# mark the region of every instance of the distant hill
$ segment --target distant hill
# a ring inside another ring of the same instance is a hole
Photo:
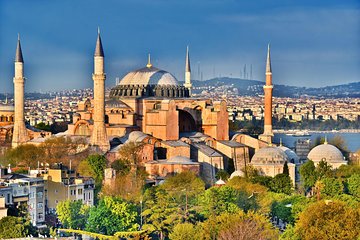
[[[339,85],[316,88],[311,88],[291,86],[275,84],[273,92],[274,96],[281,97],[294,97],[305,96],[328,97],[333,97],[337,98],[344,97],[360,97],[360,82],[356,82],[352,83]],[[243,95],[252,96],[259,95],[263,94],[263,88],[264,82],[262,81],[223,77],[224,78],[216,78],[203,81],[193,80],[193,87],[204,87],[208,86],[212,87],[231,86],[231,88],[237,88],[239,95]],[[195,89],[194,92],[199,94],[202,90]]]

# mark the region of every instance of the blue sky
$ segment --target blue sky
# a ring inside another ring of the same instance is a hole
[[[232,0],[104,0],[31,0],[0,0],[0,92],[12,91],[13,63],[18,31],[21,36],[23,52],[25,63],[26,91],[53,90],[91,87],[93,83],[91,79],[93,55],[98,25],[100,26],[106,59],[107,86],[115,85],[115,77],[123,77],[126,72],[145,66],[147,59],[147,53],[151,53],[154,65],[174,74],[179,80],[183,80],[186,44],[190,46],[190,53],[192,64],[193,78],[198,78],[198,66],[203,74],[204,79],[220,76],[238,77],[246,64],[249,73],[250,63],[252,66],[254,79],[264,80],[264,74],[267,43],[271,42],[272,56],[273,78],[274,83],[300,86],[312,86],[316,87],[360,81],[360,5],[358,1],[310,0],[299,1],[259,0],[250,1]]]

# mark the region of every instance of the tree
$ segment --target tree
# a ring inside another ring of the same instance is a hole
[[[56,208],[57,215],[59,219],[65,228],[78,229],[84,229],[88,216],[89,212],[89,208],[88,206],[83,204],[81,200],[74,201],[68,200],[66,200],[59,203]]]
[[[170,196],[174,198],[183,210],[185,218],[188,216],[189,205],[191,205],[191,200],[196,196],[202,193],[205,189],[205,185],[203,181],[194,173],[190,171],[186,171],[178,174],[174,176],[167,178],[164,183],[159,187],[167,191]]]
[[[309,160],[307,162],[303,164],[300,168],[300,173],[301,179],[306,189],[309,188],[313,187],[318,178],[315,166],[313,161]]]
[[[182,223],[175,225],[175,226],[173,230],[169,235],[169,238],[172,240],[193,240],[197,239],[196,236],[197,233],[195,228],[193,224],[189,223]]]
[[[349,194],[350,194],[358,198],[360,198],[360,174],[354,174],[348,178],[347,181],[347,186]]]
[[[136,206],[130,203],[126,202],[119,198],[115,197],[108,197],[106,196],[99,201],[98,205],[90,208],[88,220],[86,226],[86,230],[92,232],[104,234],[108,235],[112,235],[117,232],[124,231],[133,231],[138,229],[137,218],[138,214],[137,211]]]
[[[339,195],[343,193],[343,185],[341,181],[335,178],[331,178],[327,177],[321,180],[324,185],[322,189],[321,190],[321,194],[324,194],[328,196],[334,196]]]
[[[126,174],[119,172],[118,171],[114,181],[104,185],[101,190],[101,194],[108,196],[115,196],[119,197],[128,201],[139,202],[141,198],[143,191],[147,174],[143,167],[136,170],[134,169]]]
[[[82,176],[89,177],[93,177],[94,179],[96,175],[92,168],[87,160],[88,159],[83,159],[85,160],[82,160],[79,164],[77,168],[77,172]]]
[[[291,196],[287,196],[286,198],[279,200],[277,200],[272,203],[271,210],[271,216],[273,217],[277,216],[276,217],[290,224],[294,224],[296,220],[297,220],[299,215],[308,205],[312,200],[301,195],[295,195]]]
[[[227,186],[221,187],[213,187],[206,190],[204,194],[200,196],[198,201],[201,208],[201,213],[207,218],[213,215],[219,215],[222,213],[236,213],[240,211],[240,209],[238,205],[239,201],[239,195],[238,191],[231,187]]]
[[[86,158],[86,160],[91,170],[94,173],[95,183],[96,181],[97,185],[101,185],[102,181],[104,177],[104,171],[106,167],[106,163],[107,161],[105,157],[106,156],[96,154],[95,155],[91,155]]]
[[[283,169],[283,174],[289,175],[289,170],[287,161],[285,161]]]
[[[346,206],[346,204],[340,201],[333,201],[329,202],[319,201],[312,204],[301,213],[298,221],[295,226],[295,232],[300,238],[305,240],[316,239],[324,239],[335,240],[340,239],[347,240],[357,239],[360,235],[360,209],[358,208],[354,209],[350,207]]]
[[[332,166],[327,163],[326,161],[322,160],[321,160],[316,167],[317,176],[320,180],[324,177],[332,177],[333,173],[332,170]]]
[[[24,165],[24,166],[33,168],[37,166],[38,162],[41,162],[45,160],[44,156],[44,152],[42,148],[36,146],[31,144],[24,144],[10,150],[6,153],[6,158],[8,158],[9,159],[11,164],[16,166],[20,165]]]
[[[230,177],[229,173],[224,170],[219,170],[216,174],[216,179],[221,179],[225,181],[227,181],[229,178]]]
[[[144,218],[144,226],[141,228],[157,235],[156,238],[164,239],[176,224],[180,223],[183,217],[182,212],[178,204],[175,199],[170,196],[165,190],[159,187],[154,187],[146,190],[144,196],[144,211],[141,213]]]
[[[0,239],[17,238],[26,237],[28,234],[28,228],[30,223],[28,222],[23,223],[25,222],[24,221],[21,217],[8,216],[1,219],[0,220]]]
[[[330,139],[329,143],[335,146],[341,151],[343,155],[347,158],[349,154],[349,150],[348,150],[346,141],[343,137],[339,135],[335,135],[334,137]]]
[[[279,235],[277,230],[275,230],[269,221],[265,217],[255,213],[250,213],[246,214],[242,212],[239,212],[235,214],[224,213],[218,216],[211,217],[204,222],[199,224],[197,229],[198,233],[200,239],[208,240],[215,239],[223,240],[234,239],[247,239],[251,240],[260,239],[278,239]]]
[[[290,176],[285,174],[277,174],[272,180],[270,190],[277,193],[291,194],[292,190],[292,184]]]
[[[45,151],[46,160],[50,163],[64,162],[67,158],[68,156],[76,153],[77,152],[78,144],[79,142],[73,142],[71,138],[69,137],[52,137],[54,138],[50,138],[46,139],[44,143],[39,146]]]
[[[120,160],[129,164],[134,168],[136,168],[141,165],[141,160],[140,154],[144,146],[144,144],[142,143],[133,142],[129,142],[127,143],[122,145],[118,152],[120,156]]]

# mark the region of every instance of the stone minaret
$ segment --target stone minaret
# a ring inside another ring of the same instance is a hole
[[[272,127],[272,93],[273,89],[272,80],[271,61],[270,56],[270,45],[268,45],[267,59],[266,66],[266,83],[264,87],[264,96],[265,103],[264,124],[264,133],[258,137],[261,139],[269,143],[272,143],[273,134]]]
[[[101,151],[105,152],[110,149],[110,145],[107,136],[105,124],[105,82],[106,76],[104,72],[104,53],[103,49],[100,35],[100,31],[98,29],[98,34],[95,51],[94,58],[94,72],[92,76],[94,83],[94,106],[93,119],[94,121],[92,133],[90,141],[91,145],[99,147]]]
[[[189,90],[189,95],[191,96],[192,85],[191,80],[191,72],[190,61],[189,52],[189,48],[187,45],[186,57],[185,74],[185,80],[184,87],[188,88]]]
[[[25,81],[24,74],[24,64],[19,36],[18,39],[15,60],[15,74],[13,79],[14,85],[14,109],[15,113],[14,120],[14,127],[13,131],[12,146],[13,148],[18,146],[21,144],[25,143],[29,140],[27,132],[25,125],[24,114],[24,85]]]

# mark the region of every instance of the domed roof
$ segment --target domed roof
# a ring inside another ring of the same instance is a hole
[[[284,146],[279,146],[278,148],[282,150],[287,156],[290,162],[293,163],[297,163],[299,162],[299,158],[296,153],[292,150]]]
[[[128,139],[128,141],[133,142],[140,142],[145,139],[148,135],[140,131],[134,131],[130,133]]]
[[[179,84],[175,77],[167,71],[161,70],[151,65],[134,71],[129,72],[120,82],[119,85],[171,85],[178,86]]]
[[[193,164],[193,163],[190,158],[182,156],[173,156],[175,157],[171,157],[167,162],[172,163],[187,164]]]
[[[336,147],[332,145],[325,142],[324,144],[314,147],[309,153],[307,157],[308,159],[313,161],[315,162],[319,162],[323,160],[329,163],[342,162],[346,162],[343,155],[340,150]]]
[[[284,164],[286,160],[289,163],[289,159],[285,152],[277,147],[264,147],[266,148],[262,148],[255,152],[254,156],[252,158],[251,163],[254,164]]]
[[[230,180],[231,179],[235,177],[245,177],[245,173],[244,172],[240,170],[238,170],[234,171],[230,176]]]

